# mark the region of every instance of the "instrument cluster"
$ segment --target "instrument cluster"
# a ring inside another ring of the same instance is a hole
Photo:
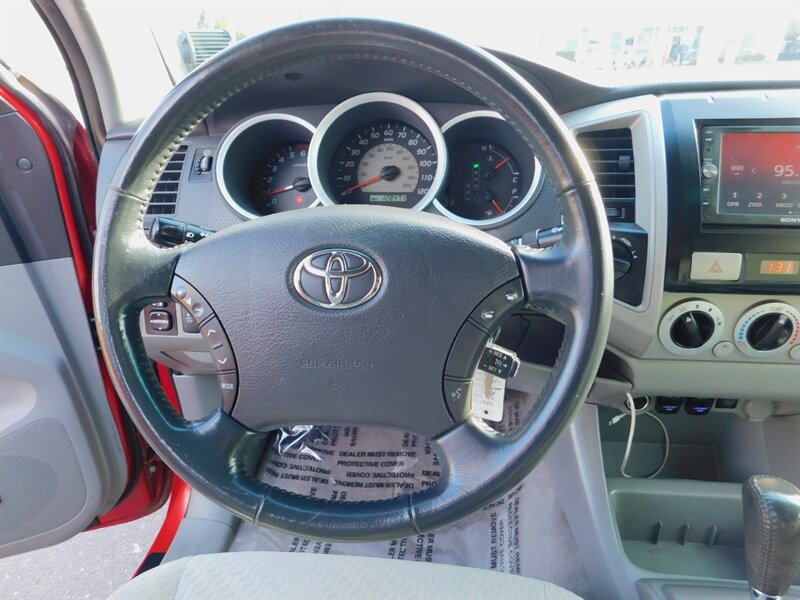
[[[240,215],[251,218],[320,205],[359,204],[436,211],[460,222],[480,227],[490,227],[511,220],[533,202],[543,181],[540,164],[527,144],[500,115],[488,109],[464,113],[441,125],[419,104],[401,95],[379,92],[352,97],[332,109],[316,127],[292,114],[274,113],[253,116],[232,128],[221,142],[216,163],[216,179],[226,201]]]

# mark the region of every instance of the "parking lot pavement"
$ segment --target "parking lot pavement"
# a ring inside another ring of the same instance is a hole
[[[104,599],[129,579],[144,558],[164,519],[166,511],[166,506],[156,513],[130,523],[81,534],[56,546],[11,557],[0,560],[0,598],[5,599],[89,600]]]

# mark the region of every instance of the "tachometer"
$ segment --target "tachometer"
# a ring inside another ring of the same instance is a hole
[[[307,160],[309,143],[294,142],[278,147],[269,154],[256,174],[253,182],[252,197],[253,204],[261,214],[270,214],[308,207],[314,204],[317,199],[309,181]]]
[[[431,142],[416,128],[399,120],[386,120],[370,123],[346,136],[333,155],[330,176],[331,185],[335,201],[343,204],[363,204],[388,205],[409,208],[416,206],[428,193],[436,175],[438,160],[437,153]]]

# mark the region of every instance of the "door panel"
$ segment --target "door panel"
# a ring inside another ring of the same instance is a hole
[[[109,405],[86,312],[85,295],[80,286],[73,251],[76,246],[66,229],[55,171],[43,140],[31,125],[31,117],[16,108],[21,95],[27,104],[46,110],[24,90],[18,89],[5,72],[0,74],[0,84],[8,97],[0,103],[0,296],[0,555],[5,556],[53,544],[82,532],[116,504],[124,492],[129,479],[128,461]]]

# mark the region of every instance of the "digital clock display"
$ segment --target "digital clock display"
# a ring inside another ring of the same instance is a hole
[[[766,131],[746,132],[726,131],[721,134],[721,155],[720,159],[718,209],[718,214],[793,217],[800,215],[800,132],[790,131]]]
[[[797,275],[800,271],[800,261],[796,260],[760,260],[760,266],[759,273],[763,275],[774,275],[778,276],[783,275]]]

